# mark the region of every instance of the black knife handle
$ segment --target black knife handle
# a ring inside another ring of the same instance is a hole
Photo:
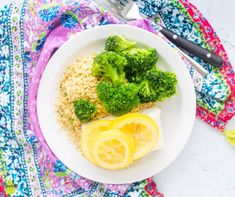
[[[223,59],[217,55],[216,55],[194,43],[178,35],[167,29],[163,27],[162,28],[160,31],[163,35],[178,47],[179,47],[194,55],[199,57],[205,61],[206,62],[212,65],[217,67],[221,67],[223,63]]]

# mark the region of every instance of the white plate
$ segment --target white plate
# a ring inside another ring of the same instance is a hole
[[[47,143],[54,154],[67,166],[75,172],[84,177],[100,182],[117,184],[130,183],[150,177],[156,174],[165,168],[174,161],[177,156],[182,150],[189,138],[195,117],[196,104],[195,97],[194,88],[189,74],[184,63],[178,55],[176,51],[170,47],[167,43],[155,35],[145,30],[138,28],[125,25],[107,25],[82,32],[73,38],[69,40],[60,48],[56,52],[50,60],[42,76],[39,86],[37,101],[37,109],[39,122],[42,132]],[[55,102],[58,91],[59,82],[66,66],[73,62],[79,56],[84,55],[88,55],[92,52],[97,52],[104,49],[105,40],[108,36],[114,34],[118,34],[122,35],[128,39],[134,40],[147,46],[156,48],[160,57],[157,64],[164,69],[172,71],[176,73],[178,81],[177,90],[177,94],[169,99],[161,103],[162,114],[161,118],[165,142],[165,147],[163,150],[152,152],[133,165],[126,169],[115,171],[105,170],[92,164],[83,157],[79,150],[75,149],[75,147],[61,129],[56,117],[55,106]]]

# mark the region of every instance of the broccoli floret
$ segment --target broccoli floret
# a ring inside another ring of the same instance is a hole
[[[140,100],[138,96],[139,89],[137,85],[130,83],[123,84],[119,86],[114,86],[108,82],[102,81],[97,85],[97,89],[96,89],[98,97],[108,112],[109,112],[113,115],[117,116],[125,114],[129,112],[136,106],[140,103]]]
[[[173,72],[163,71],[155,68],[148,71],[147,71],[146,75],[144,79],[139,85],[139,89],[140,89],[138,94],[142,103],[150,102],[161,101],[165,98],[169,97],[175,94],[177,81],[176,76]]]
[[[107,80],[111,81],[115,86],[118,85],[123,84],[126,80],[125,75],[124,68],[127,64],[127,60],[125,59],[126,58],[114,52],[110,51],[108,52],[103,52],[96,56],[93,62],[92,67],[92,74],[95,76],[103,77]]]
[[[142,78],[146,73],[146,72],[154,67],[158,59],[158,57],[156,49],[152,48],[145,49],[141,48],[132,48],[134,49],[127,50],[122,52],[121,54],[127,59],[128,63],[128,64],[125,68],[126,76],[129,82],[137,81],[136,80],[136,78]]]
[[[94,116],[96,112],[96,105],[88,100],[86,99],[78,99],[80,100],[75,100],[73,103],[74,110],[77,117],[82,123],[86,123],[90,121]]]
[[[138,94],[140,98],[141,103],[153,102],[156,101],[156,93],[154,89],[153,89],[149,83],[150,82],[146,79],[144,79],[139,85],[139,92]]]
[[[135,42],[134,42],[127,40],[122,36],[118,35],[112,35],[114,36],[109,36],[107,40],[106,41],[105,48],[107,51],[111,51],[120,52],[131,48],[137,43]]]

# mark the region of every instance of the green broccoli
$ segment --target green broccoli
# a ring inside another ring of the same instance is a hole
[[[90,121],[94,116],[96,112],[96,105],[88,100],[86,99],[78,99],[80,100],[75,100],[73,103],[74,110],[77,117],[82,123],[86,123]]]
[[[121,54],[127,59],[128,63],[128,64],[125,68],[126,76],[129,82],[137,81],[136,80],[136,78],[142,78],[146,73],[146,72],[154,67],[155,67],[158,57],[156,49],[152,48],[146,48],[148,49],[140,48],[132,48],[134,49],[127,50],[122,52]]]
[[[125,114],[129,112],[136,106],[140,103],[140,100],[138,96],[139,89],[137,85],[130,83],[126,83],[119,86],[114,86],[110,83],[103,81],[101,81],[97,86],[96,92],[97,92],[98,97],[108,112],[109,112],[113,115],[117,116]]]
[[[96,56],[93,62],[92,67],[92,74],[95,76],[103,77],[107,80],[111,81],[115,86],[118,85],[123,84],[126,80],[125,75],[124,68],[127,64],[127,60],[125,59],[126,58],[114,52],[110,51],[108,52],[103,52]]]
[[[127,40],[122,36],[118,35],[112,35],[114,36],[109,36],[107,40],[106,39],[105,49],[108,51],[120,52],[131,48],[137,43],[135,42],[134,42]]]
[[[140,98],[140,102],[143,103],[152,102],[156,101],[157,96],[155,91],[152,86],[151,86],[149,81],[146,79],[144,79],[141,83],[140,81],[139,88],[139,92],[138,94]]]
[[[150,102],[161,101],[165,98],[169,97],[175,94],[177,81],[176,76],[173,72],[163,71],[155,68],[148,71],[147,72],[142,82],[139,83],[139,89],[140,89],[138,94],[142,103]]]

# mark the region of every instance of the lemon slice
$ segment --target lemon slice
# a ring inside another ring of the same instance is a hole
[[[84,155],[88,160],[92,161],[91,153],[90,146],[91,148],[91,143],[93,143],[93,141],[99,133],[106,131],[108,129],[108,125],[112,122],[109,120],[98,120],[89,124],[82,130],[81,139],[81,149]]]
[[[99,134],[94,141],[92,145],[92,158],[95,163],[96,164],[101,167],[107,169],[111,170],[115,170],[124,168],[128,166],[133,162],[133,158],[135,150],[135,147],[133,138],[127,134],[124,133],[119,130],[115,129],[113,129]]]
[[[225,136],[227,140],[231,145],[235,146],[235,130],[231,131],[224,131]]]
[[[135,144],[135,150],[134,159],[138,159],[144,156],[150,152],[155,146],[157,143],[159,139],[159,129],[157,125],[153,119],[152,119],[147,115],[139,113],[130,113],[125,115],[124,115],[117,118],[110,123],[110,127],[114,129],[119,129],[124,132],[132,136],[133,136]]]

